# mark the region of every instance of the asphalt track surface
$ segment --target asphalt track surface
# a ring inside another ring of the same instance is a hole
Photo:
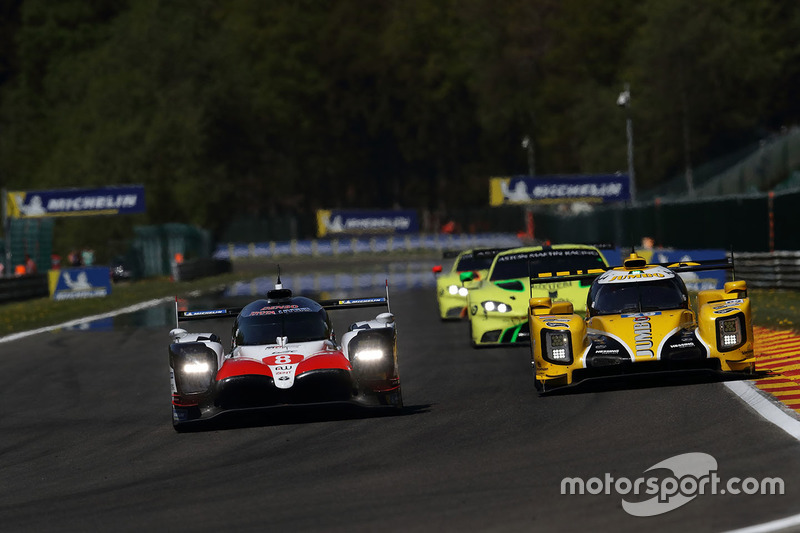
[[[4,378],[0,416],[0,528],[4,531],[436,531],[722,531],[800,514],[800,444],[752,411],[720,383],[688,380],[675,383],[627,382],[566,395],[539,397],[533,389],[527,348],[474,350],[468,346],[466,323],[442,323],[436,317],[432,291],[418,289],[392,294],[392,310],[398,319],[400,364],[406,408],[399,416],[348,409],[282,410],[251,417],[237,417],[205,431],[177,434],[171,427],[167,356],[169,322],[144,324],[119,319],[109,331],[56,331],[1,344],[0,372]],[[634,517],[623,511],[620,494],[561,495],[561,482],[564,477],[636,479],[660,461],[688,452],[705,452],[717,459],[721,479],[780,477],[785,480],[785,495],[700,495],[679,508],[654,517]],[[368,309],[337,312],[335,319],[340,336],[350,321],[375,312]],[[227,338],[229,322],[192,323],[193,330],[214,331]],[[169,318],[169,308],[155,313]]]

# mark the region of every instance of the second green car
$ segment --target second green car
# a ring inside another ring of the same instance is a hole
[[[549,297],[554,301],[561,300],[571,302],[577,312],[585,309],[589,284],[579,281],[568,281],[537,285],[532,293],[530,286],[530,277],[564,271],[585,270],[608,267],[608,263],[596,247],[577,244],[561,244],[516,248],[497,254],[486,277],[474,288],[469,291],[467,304],[470,327],[470,339],[473,347],[479,347],[529,343],[530,339],[528,328],[528,304],[531,297]]]

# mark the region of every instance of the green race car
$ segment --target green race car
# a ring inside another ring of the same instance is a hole
[[[531,291],[530,278],[544,274],[553,275],[558,272],[609,267],[607,262],[597,247],[577,244],[562,244],[515,248],[497,254],[486,276],[469,290],[467,297],[468,316],[470,323],[470,339],[473,347],[480,347],[530,343],[530,336],[528,326],[528,305],[531,297],[548,297],[555,301],[570,301],[577,312],[585,310],[589,283],[578,281],[568,281],[539,284]]]
[[[433,271],[436,276],[436,290],[439,313],[441,320],[457,320],[465,318],[467,314],[467,294],[470,286],[476,286],[480,280],[485,277],[495,256],[508,248],[466,249],[455,254],[455,259],[448,273],[442,273],[442,265],[433,266]],[[445,252],[445,258],[452,257],[452,252]]]

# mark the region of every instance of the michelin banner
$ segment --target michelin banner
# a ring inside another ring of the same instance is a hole
[[[51,297],[56,301],[88,298],[105,297],[111,293],[111,284],[109,267],[83,267],[81,268],[69,268],[48,271]]]
[[[145,204],[144,187],[139,185],[111,187],[92,189],[75,189],[24,191],[7,192],[8,215],[11,218],[29,218],[100,215],[132,214],[145,212]]]
[[[576,202],[618,202],[630,199],[629,179],[627,175],[608,175],[544,176],[538,177],[522,176],[490,178],[490,206],[513,204]]]
[[[419,223],[417,212],[412,210],[380,210],[372,211],[350,210],[317,210],[318,237],[338,237],[370,234],[384,235],[419,233]]]

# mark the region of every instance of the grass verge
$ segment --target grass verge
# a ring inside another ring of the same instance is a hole
[[[752,305],[754,324],[775,329],[800,331],[800,291],[774,290],[748,290]]]
[[[0,305],[0,336],[57,324],[82,317],[105,313],[150,300],[176,295],[183,296],[196,291],[208,291],[242,279],[242,274],[227,274],[188,282],[172,282],[167,277],[114,285],[110,295],[103,298],[55,301],[49,298],[42,298]]]

